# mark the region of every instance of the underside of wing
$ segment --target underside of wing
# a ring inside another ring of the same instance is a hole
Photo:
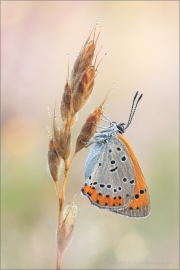
[[[115,212],[118,214],[125,215],[129,217],[139,218],[142,217],[146,217],[150,212],[150,198],[147,186],[142,173],[139,165],[135,155],[132,149],[124,137],[120,134],[118,134],[118,138],[123,142],[127,149],[133,164],[133,166],[135,170],[136,183],[134,191],[134,195],[132,200],[128,206],[124,209],[123,210],[119,209],[112,209],[111,211]]]
[[[134,190],[136,181],[134,168],[129,154],[124,144],[117,138],[113,137],[105,142],[97,143],[94,144],[89,153],[85,166],[85,184],[82,189],[82,193],[87,196],[92,204],[100,208],[108,209],[113,211],[117,211],[123,210],[129,205],[133,198]]]

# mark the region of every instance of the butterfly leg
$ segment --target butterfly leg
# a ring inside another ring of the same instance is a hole
[[[103,114],[101,115],[107,120],[101,119],[102,120],[105,122],[109,122],[111,125],[112,121]]]
[[[89,143],[87,142],[82,141],[80,142],[87,145]]]
[[[102,121],[109,123],[110,122],[106,120],[102,118],[101,118]]]
[[[96,140],[96,136],[94,139],[89,141],[86,145],[85,148],[86,148],[92,144],[95,143],[105,143],[107,140],[105,138],[101,137],[98,137]]]

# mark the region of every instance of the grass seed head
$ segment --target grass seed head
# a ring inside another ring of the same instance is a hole
[[[73,106],[74,112],[78,112],[86,103],[92,92],[94,83],[95,71],[94,67],[92,65],[83,76],[81,80],[82,81],[79,81],[75,90],[73,93]]]
[[[55,147],[57,152],[63,160],[65,160],[69,157],[71,148],[71,143],[70,145],[71,139],[71,131],[69,123],[68,122],[63,125],[61,130],[59,131],[55,123],[54,126],[54,139]]]
[[[48,158],[48,162],[50,173],[54,181],[58,181],[60,173],[60,169],[61,159],[57,152],[55,148],[55,145],[53,140],[52,138],[49,142]]]
[[[102,113],[103,108],[102,108],[107,99],[109,92],[105,98],[98,108],[97,108],[90,114],[86,120],[85,124],[83,125],[79,135],[77,138],[76,142],[75,153],[79,152],[82,148],[83,149],[93,136],[96,131],[97,127],[98,123],[99,124]]]
[[[86,121],[82,128],[78,137],[77,136],[75,152],[77,153],[78,152],[86,146],[86,143],[88,143],[94,134],[97,128],[96,124],[97,125],[98,125],[100,121],[101,113],[102,112],[101,108],[97,108],[90,114],[86,120]]]
[[[62,121],[65,123],[65,122],[69,122],[70,121],[73,110],[72,99],[72,93],[71,88],[67,80],[64,90],[64,92],[62,98],[60,109]]]
[[[76,90],[77,86],[77,85],[82,79],[84,75],[88,70],[91,65],[92,67],[92,61],[94,56],[94,52],[96,47],[96,43],[97,43],[94,39],[94,34],[92,40],[89,39],[91,38],[93,31],[95,34],[96,27],[96,25],[90,32],[90,33],[87,39],[81,49],[77,57],[72,70],[70,79],[70,83],[72,91],[73,92]]]
[[[57,234],[57,244],[58,252],[61,254],[66,250],[70,243],[72,239],[73,234],[75,227],[75,221],[77,213],[77,207],[74,202],[70,204],[69,204],[64,211],[64,218],[61,226],[58,227]]]

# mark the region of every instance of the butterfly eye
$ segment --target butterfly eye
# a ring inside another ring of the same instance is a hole
[[[122,123],[118,123],[120,124],[117,124],[117,127],[120,133],[124,133],[124,125],[126,124]]]

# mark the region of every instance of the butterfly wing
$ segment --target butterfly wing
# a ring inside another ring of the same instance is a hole
[[[135,155],[132,149],[129,144],[124,137],[120,134],[116,135],[120,141],[125,145],[127,149],[133,164],[135,171],[136,182],[134,191],[134,195],[132,200],[126,209],[120,210],[116,210],[112,209],[111,211],[115,212],[119,214],[137,218],[139,217],[143,217],[147,216],[150,212],[150,198],[147,186],[142,173],[139,165]]]
[[[98,142],[94,144],[90,151],[86,161],[85,168],[85,184],[82,190],[83,194],[87,196],[92,204],[100,208],[110,209],[115,210],[123,210],[129,205],[133,198],[134,191],[136,179],[135,178],[135,173],[131,158],[123,142],[115,137],[113,137],[103,142]]]

